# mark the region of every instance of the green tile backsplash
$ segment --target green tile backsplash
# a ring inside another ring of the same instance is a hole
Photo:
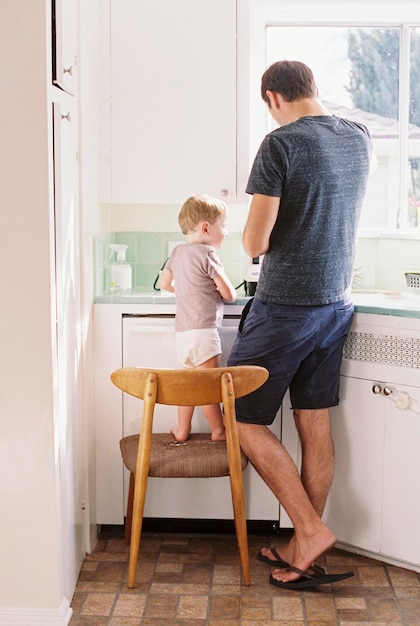
[[[109,292],[110,276],[110,267],[113,261],[110,257],[109,243],[124,244],[128,246],[126,258],[133,268],[133,289],[152,289],[157,276],[168,255],[168,241],[184,242],[186,238],[179,232],[127,232],[110,233],[94,239],[95,295],[101,295]],[[360,290],[388,290],[403,291],[407,289],[404,272],[408,270],[420,270],[420,242],[419,238],[407,239],[363,236],[359,238],[355,264],[357,278],[354,282],[354,288]],[[241,233],[230,233],[218,253],[230,279],[236,287],[242,283],[245,275],[247,258],[242,248]]]
[[[168,256],[168,242],[177,241],[181,243],[185,241],[185,237],[180,232],[172,233],[133,232],[117,232],[108,234],[95,238],[94,243],[95,273],[95,295],[101,295],[110,292],[110,268],[114,260],[110,255],[111,252],[109,246],[112,243],[127,245],[126,258],[127,262],[131,264],[133,273],[133,289],[152,289],[158,273]],[[246,262],[246,257],[242,250],[241,233],[231,233],[226,239],[223,246],[219,251],[219,255],[229,277],[236,287],[243,282],[243,273]]]

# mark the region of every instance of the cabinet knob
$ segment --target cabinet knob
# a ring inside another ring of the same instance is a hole
[[[73,76],[74,71],[74,67],[72,66],[67,67],[69,68],[63,68],[63,72],[64,74],[67,73],[71,76]]]
[[[385,386],[383,390],[383,392],[385,396],[389,396],[393,393],[393,389],[389,387]]]
[[[222,197],[226,197],[230,194],[229,193],[228,189],[222,188],[224,189],[221,189],[220,194]]]
[[[65,119],[69,122],[71,122],[72,118],[71,112],[68,112],[66,115],[62,114],[61,115],[61,119]]]
[[[377,395],[378,393],[379,395],[382,391],[382,388],[380,384],[376,383],[375,383],[372,388],[372,392]]]

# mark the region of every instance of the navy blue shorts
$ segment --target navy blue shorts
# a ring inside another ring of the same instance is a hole
[[[265,303],[255,297],[249,309],[245,310],[228,361],[228,365],[238,365],[253,364],[267,367],[270,377],[260,389],[236,401],[237,420],[243,422],[268,425],[273,422],[288,388],[289,388],[292,407],[296,409],[318,409],[336,406],[339,401],[339,379],[343,347],[352,323],[354,306],[351,301],[342,301],[332,304],[317,306],[294,306]]]

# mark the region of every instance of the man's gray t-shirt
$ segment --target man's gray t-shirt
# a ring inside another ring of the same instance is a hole
[[[361,124],[333,116],[307,116],[273,131],[265,137],[255,159],[246,189],[247,193],[281,197],[279,213],[270,237],[269,250],[265,255],[255,296],[264,301],[292,305],[320,305],[336,302],[347,297],[351,286],[358,224],[369,172],[369,166],[372,147],[369,131]]]

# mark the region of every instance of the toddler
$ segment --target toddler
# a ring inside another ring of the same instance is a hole
[[[226,275],[216,250],[220,248],[227,234],[226,225],[228,210],[225,203],[207,195],[197,195],[187,199],[180,210],[178,221],[182,231],[187,237],[187,242],[175,247],[160,276],[160,288],[175,293],[177,300],[175,323],[177,358],[183,366],[189,368],[212,368],[220,366],[221,344],[218,327],[222,325],[224,302],[234,302],[236,298],[236,290]],[[211,429],[211,441],[220,441],[226,438],[221,409],[219,404],[202,406],[202,409]],[[185,442],[190,434],[194,407],[180,406],[178,410],[178,427],[170,431],[178,442]]]

